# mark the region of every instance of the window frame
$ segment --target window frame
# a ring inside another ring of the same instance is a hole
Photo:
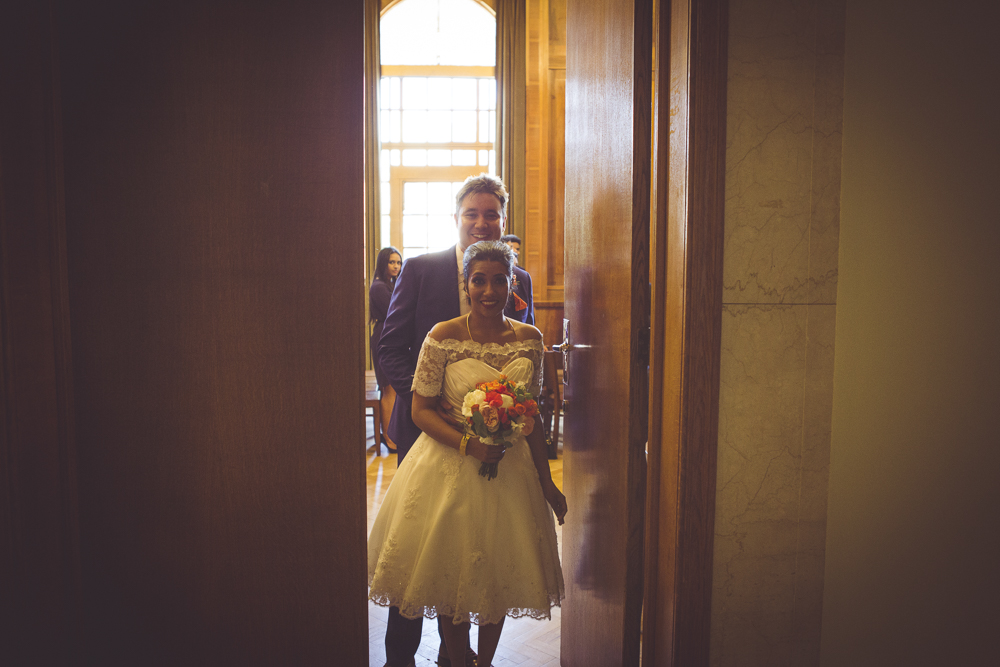
[[[443,149],[452,150],[476,150],[477,165],[429,166],[389,166],[389,211],[381,211],[382,215],[389,214],[389,239],[381,239],[382,246],[392,245],[403,251],[403,212],[402,203],[404,182],[459,182],[484,172],[496,173],[494,160],[494,171],[490,172],[490,166],[478,164],[479,150],[495,151],[495,142],[393,142],[381,140],[380,160],[383,151],[414,149],[421,150]],[[381,80],[392,77],[437,78],[472,78],[477,79],[492,78],[496,82],[496,68],[487,66],[416,66],[394,65],[382,67]],[[380,181],[380,187],[385,187],[385,181]],[[497,113],[496,104],[492,112]],[[383,110],[380,105],[380,117]],[[427,252],[437,250],[429,248]]]

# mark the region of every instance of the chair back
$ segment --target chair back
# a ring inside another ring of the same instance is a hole
[[[559,373],[562,362],[562,353],[546,349],[543,360],[543,384],[539,402],[539,406],[548,447],[548,455],[551,460],[557,458],[557,451],[559,438],[561,409],[562,405],[562,388]]]

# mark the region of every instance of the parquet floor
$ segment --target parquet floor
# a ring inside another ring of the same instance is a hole
[[[558,667],[561,632],[561,610],[557,607],[552,609],[552,620],[540,621],[529,618],[506,619],[493,667]],[[371,417],[366,419],[367,439],[367,460],[368,526],[369,532],[382,500],[396,469],[396,455],[386,455],[383,447],[381,456],[376,456]],[[388,610],[369,602],[369,667],[382,667],[385,659],[384,638]],[[416,667],[430,667],[435,664],[439,643],[436,621],[424,621],[422,641],[416,656]],[[554,481],[562,489],[562,458],[549,461]],[[473,625],[471,633],[472,646],[476,646],[478,639],[477,627]],[[556,525],[560,549],[562,544],[561,527]]]

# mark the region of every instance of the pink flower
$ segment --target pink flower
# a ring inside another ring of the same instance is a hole
[[[489,432],[494,433],[499,429],[499,417],[497,409],[490,405],[486,405],[481,410],[481,414]]]

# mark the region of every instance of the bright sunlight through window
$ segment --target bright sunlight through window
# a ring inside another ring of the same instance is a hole
[[[464,178],[486,171],[495,174],[496,93],[495,74],[495,19],[492,13],[474,0],[404,0],[390,8],[381,19],[380,30],[382,72],[380,102],[382,246],[393,245],[402,250],[404,258],[446,248],[457,241],[454,219],[454,195]]]
[[[382,18],[380,25],[381,65],[440,66],[495,66],[495,17],[484,7],[473,0],[404,0],[391,8]]]

